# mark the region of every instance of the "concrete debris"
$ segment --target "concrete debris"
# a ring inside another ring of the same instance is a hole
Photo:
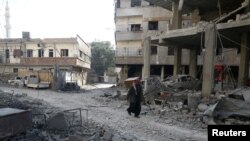
[[[88,137],[88,141],[100,141],[100,137],[99,133],[95,133],[94,135],[89,138]]]
[[[167,78],[164,82],[164,84],[168,87],[174,88],[176,89],[187,90],[185,89],[194,90],[200,90],[201,88],[201,81],[188,75],[175,75],[177,76],[172,76]]]
[[[205,112],[208,108],[208,105],[206,104],[200,103],[198,106],[198,110],[201,112]]]
[[[228,93],[228,97],[236,99],[243,100],[247,103],[250,103],[250,88],[239,88],[237,89],[236,89]]]
[[[113,95],[110,93],[104,93],[104,97],[111,97]]]
[[[218,103],[213,112],[213,116],[219,119],[223,119],[228,118],[233,116],[234,117],[240,117],[250,119],[250,104],[247,103],[241,100],[234,99],[230,98],[222,98]]]
[[[116,95],[113,96],[113,98],[119,98],[121,95],[121,93],[118,89]]]
[[[46,128],[53,130],[68,130],[69,126],[69,125],[64,114],[65,113],[60,113],[56,114],[53,118],[52,116],[49,120],[48,118],[48,127]]]
[[[113,134],[111,131],[107,130],[106,129],[102,138],[102,140],[107,141],[108,141],[112,140]]]
[[[88,138],[84,138],[78,135],[70,135],[68,141],[86,141],[87,139]]]
[[[41,141],[55,141],[59,140],[66,141],[84,141],[117,140],[126,141],[131,139],[130,134],[128,135],[122,134],[116,131],[114,131],[106,127],[104,128],[102,134],[99,129],[101,125],[92,121],[87,121],[89,119],[83,118],[83,126],[71,126],[71,124],[74,125],[79,122],[78,117],[72,115],[65,112],[61,113],[62,109],[56,108],[52,106],[44,101],[39,99],[35,99],[30,97],[25,94],[18,94],[11,91],[7,93],[0,90],[0,101],[1,107],[16,107],[22,109],[30,109],[32,113],[32,123],[33,125],[31,129],[25,131],[25,134],[16,134],[13,136],[5,138],[8,140],[14,141],[21,140],[26,141],[30,140]],[[110,103],[117,106],[118,102],[121,102],[115,99],[111,98],[108,99],[110,101],[106,102],[107,99],[107,98],[100,98],[105,100],[99,102],[108,103],[111,107]],[[137,140],[137,138],[132,136],[133,140]],[[101,97],[96,96],[97,99]],[[122,105],[120,108],[124,108]],[[54,114],[58,112],[60,114]],[[72,120],[75,123],[71,123]],[[70,123],[70,128],[68,123],[68,122]],[[17,123],[22,123],[21,121]],[[85,115],[82,113],[83,116]]]
[[[158,97],[159,97],[159,93],[163,91],[170,91],[170,93],[174,93],[174,90],[170,89],[166,89],[168,88],[161,82],[159,77],[155,76],[154,76],[147,78],[144,83],[146,83],[147,86],[145,86],[144,91],[144,96],[147,103],[155,104],[154,100]]]
[[[191,93],[193,94],[188,94],[188,108],[192,110],[195,110],[200,102],[201,98],[201,93]]]

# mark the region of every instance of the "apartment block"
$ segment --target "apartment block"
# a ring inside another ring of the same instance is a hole
[[[116,66],[120,66],[122,68],[121,81],[128,77],[139,76],[143,76],[144,56],[144,40],[147,36],[151,38],[149,53],[150,59],[150,75],[158,75],[163,79],[170,75],[181,74],[189,74],[198,78],[202,78],[202,73],[205,51],[205,33],[198,31],[203,31],[207,23],[212,22],[226,14],[231,12],[240,7],[244,0],[230,0],[230,2],[224,0],[219,4],[223,6],[220,11],[215,1],[209,2],[205,0],[201,2],[191,1],[161,0],[117,0],[116,3],[115,13],[116,33]],[[240,60],[240,55],[241,49],[236,45],[227,41],[224,49],[219,45],[219,47],[215,49],[215,54],[213,57],[216,65],[226,64],[226,66],[230,66],[234,79],[237,79]],[[226,17],[223,22],[230,22],[232,17]],[[233,14],[243,14],[242,9]],[[237,37],[241,37],[239,33],[236,33]],[[178,10],[178,8],[182,8],[183,5],[183,10]],[[219,44],[220,38],[218,38],[217,43]],[[196,36],[189,36],[193,33]],[[233,36],[232,32],[229,37]],[[227,39],[220,39],[224,41]],[[239,42],[241,41],[237,38]]]
[[[32,39],[27,36],[23,36],[23,38],[18,38],[0,39],[0,73],[3,74],[14,73],[18,74],[19,71],[26,70],[30,71],[49,70],[53,72],[56,66],[58,66],[62,74],[64,75],[65,81],[76,81],[79,85],[83,85],[86,83],[87,73],[90,68],[91,60],[91,49],[78,34],[75,38],[54,38],[36,39]]]

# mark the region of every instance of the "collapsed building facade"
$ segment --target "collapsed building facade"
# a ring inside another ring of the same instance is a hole
[[[32,39],[29,37],[29,33],[23,32],[23,38],[18,38],[0,39],[0,70],[1,74],[8,74],[12,73],[19,74],[25,71],[28,72],[44,70],[47,70],[55,74],[55,70],[60,71],[64,76],[64,81],[75,81],[81,86],[85,84],[87,77],[87,73],[90,68],[91,51],[90,48],[78,34],[76,38],[54,38],[36,39]]]
[[[202,93],[206,96],[211,92],[214,85],[215,75],[219,78],[222,74],[226,80],[237,81],[238,86],[243,86],[248,78],[249,64],[249,24],[250,26],[249,4],[249,0],[212,0],[208,1],[184,0],[147,0],[143,1],[137,0],[122,0],[117,1],[116,16],[116,27],[118,27],[118,19],[120,18],[118,13],[122,13],[130,19],[137,16],[135,15],[129,16],[130,11],[135,11],[142,8],[143,13],[151,13],[153,17],[147,18],[142,16],[142,21],[145,21],[145,27],[149,28],[152,20],[156,23],[165,28],[156,28],[153,33],[149,34],[147,29],[143,29],[143,34],[140,38],[143,55],[140,59],[126,55],[122,57],[116,54],[116,65],[120,66],[124,69],[123,73],[128,76],[133,75],[130,70],[133,66],[133,65],[141,63],[142,78],[147,78],[153,74],[161,75],[163,79],[166,74],[176,75],[183,73],[189,74],[194,77],[198,77],[203,79],[203,88]],[[169,12],[158,14],[153,9],[155,8],[161,8],[161,10]],[[118,37],[119,31],[116,32],[117,51],[119,51],[119,35]],[[130,7],[135,1],[140,4],[139,7]],[[154,46],[157,48],[156,55],[152,55]],[[162,24],[159,24],[162,19],[169,21]],[[218,73],[214,73],[216,69],[223,70]],[[161,69],[154,64],[161,64]],[[142,6],[145,1],[148,2],[146,6]],[[136,37],[130,36],[132,41]],[[125,4],[129,7],[121,7]],[[170,56],[169,54],[172,48],[172,53]],[[225,69],[229,73],[224,73]],[[160,71],[155,72],[156,68]],[[164,50],[160,50],[160,48],[164,48]],[[134,61],[140,62],[136,64]]]

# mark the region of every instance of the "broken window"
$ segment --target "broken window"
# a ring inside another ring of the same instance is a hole
[[[141,25],[139,24],[131,24],[131,31],[143,31],[141,29]]]
[[[22,51],[19,49],[14,49],[14,50],[13,54],[14,58],[20,58],[22,55]]]
[[[61,57],[67,57],[68,55],[68,49],[61,49]]]
[[[49,57],[53,57],[53,49],[49,49]]]
[[[141,0],[131,0],[131,7],[141,6]]]
[[[38,52],[38,57],[44,57],[44,50],[43,49],[39,49]]]
[[[158,21],[149,21],[148,24],[148,30],[158,30]]]
[[[27,51],[27,57],[33,57],[33,50],[29,49]]]
[[[157,53],[157,46],[151,46],[151,55],[156,55]]]
[[[5,52],[6,58],[9,58],[10,54],[9,53],[9,49],[6,49]]]
[[[168,48],[168,53],[169,57],[170,55],[174,55],[174,47],[170,46]]]
[[[18,73],[18,68],[13,68],[13,72],[16,73]]]

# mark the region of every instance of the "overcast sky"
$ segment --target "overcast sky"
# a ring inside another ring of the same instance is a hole
[[[92,40],[111,41],[114,45],[114,0],[8,0],[10,10],[11,38],[21,38],[22,34],[22,31],[26,31],[30,32],[31,38],[41,38],[74,37],[78,34],[87,42],[91,42]],[[5,19],[4,15],[5,11],[6,0],[0,0],[1,20],[0,27],[0,38],[5,38]]]

